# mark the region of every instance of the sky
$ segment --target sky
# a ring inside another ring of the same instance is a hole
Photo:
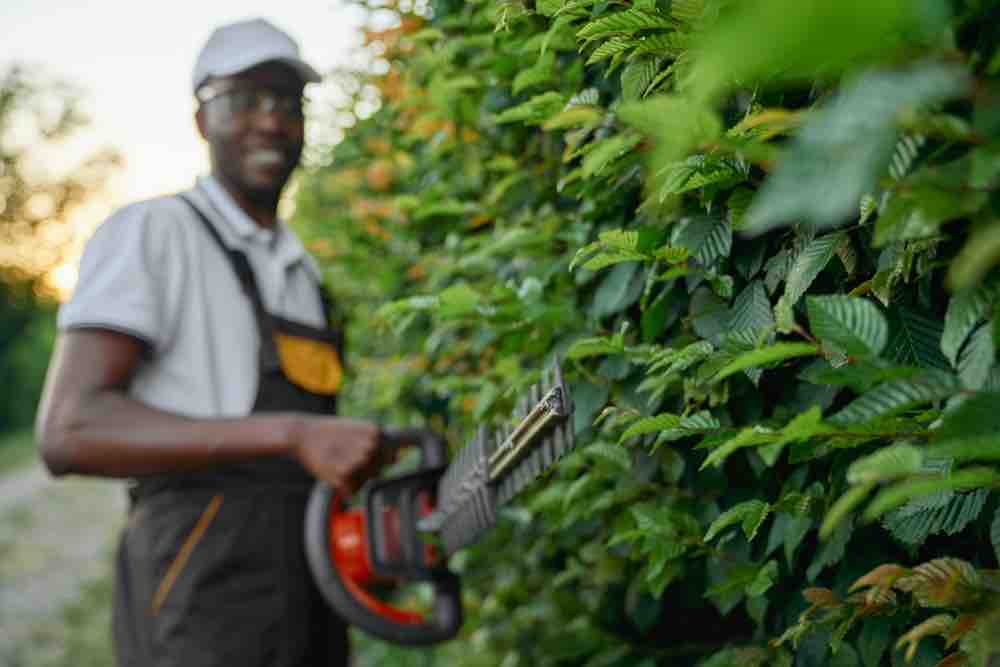
[[[322,73],[348,61],[360,42],[361,15],[355,9],[335,0],[289,0],[264,2],[257,0],[169,0],[160,3],[141,0],[0,0],[0,23],[5,29],[0,45],[0,71],[17,62],[40,68],[48,76],[65,79],[84,90],[84,107],[93,122],[74,150],[106,145],[117,148],[125,157],[125,167],[114,182],[108,200],[88,214],[92,218],[79,223],[86,237],[106,209],[137,199],[187,188],[207,169],[207,153],[197,134],[192,117],[194,106],[189,77],[198,51],[216,25],[257,16],[269,19],[299,41],[305,59]],[[73,272],[66,267],[62,283],[71,282]]]
[[[216,24],[262,15],[286,30],[299,41],[305,59],[322,72],[344,62],[359,41],[357,12],[334,0],[291,0],[264,2],[253,0],[174,0],[166,2],[107,0],[1,0],[0,23],[5,26],[4,40],[0,40],[0,69],[17,62],[40,66],[46,74],[66,79],[84,88],[85,107],[92,119],[88,140],[118,147],[128,162],[120,192],[127,198],[143,197],[187,187],[207,166],[207,154],[196,133],[192,118],[194,108],[189,81],[196,54]]]

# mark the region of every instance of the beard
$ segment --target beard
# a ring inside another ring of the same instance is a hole
[[[216,172],[221,174],[233,189],[239,192],[247,202],[256,207],[275,208],[285,185],[297,165],[301,150],[294,147],[282,148],[254,148],[242,151],[230,146],[213,150],[213,160],[216,166]]]

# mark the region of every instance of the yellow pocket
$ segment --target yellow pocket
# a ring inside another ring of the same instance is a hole
[[[307,338],[275,332],[274,337],[282,369],[290,381],[312,393],[327,395],[334,395],[341,385],[343,372],[337,349],[331,344]]]

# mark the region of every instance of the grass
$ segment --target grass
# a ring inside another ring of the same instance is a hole
[[[0,662],[10,667],[106,667],[114,664],[110,637],[111,591],[111,572],[84,584],[77,599],[67,604],[55,618],[40,622],[31,630],[28,640],[12,647],[7,654],[0,652]]]
[[[32,430],[24,430],[0,435],[0,475],[25,465],[37,457],[37,452],[34,442]]]

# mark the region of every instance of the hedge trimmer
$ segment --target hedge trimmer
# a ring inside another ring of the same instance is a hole
[[[413,430],[385,431],[388,446],[419,446],[421,453],[418,471],[369,484],[359,509],[348,508],[340,494],[327,484],[316,483],[306,513],[306,550],[314,579],[328,602],[348,622],[381,639],[404,645],[425,645],[455,637],[462,623],[459,577],[446,568],[448,556],[480,539],[496,522],[497,510],[553,465],[573,444],[572,403],[559,367],[556,363],[516,406],[514,424],[491,432],[484,426],[447,466],[447,445],[441,437],[428,431]],[[386,603],[370,589],[388,581],[430,583],[434,591],[433,611],[426,615]]]

